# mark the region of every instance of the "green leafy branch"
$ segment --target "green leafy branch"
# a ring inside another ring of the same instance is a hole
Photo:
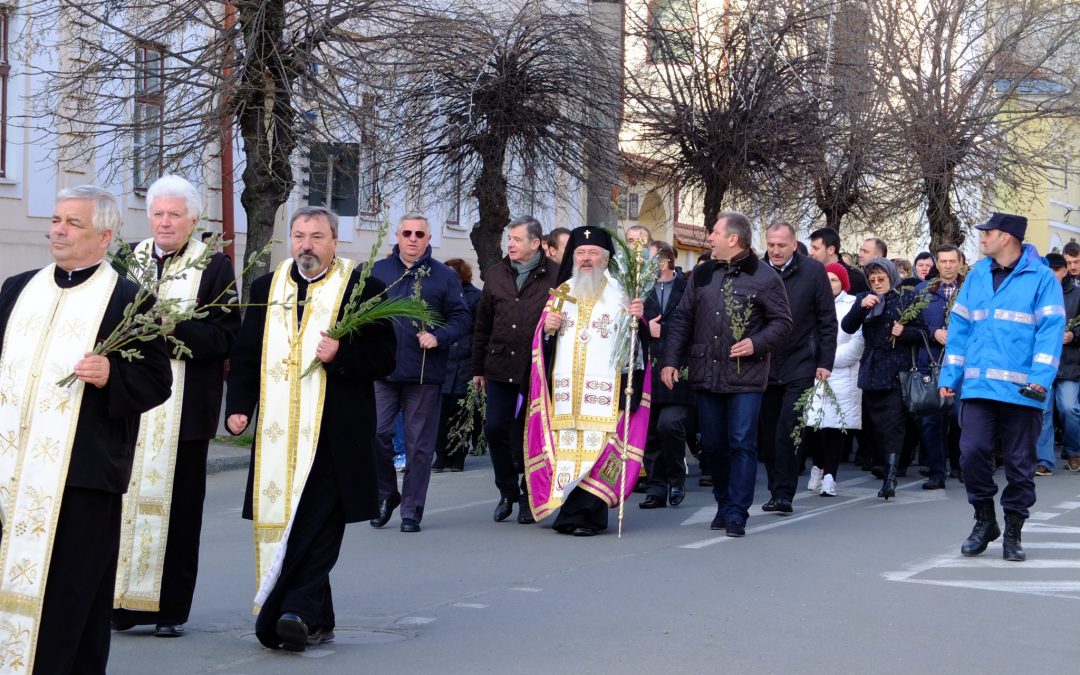
[[[912,302],[902,309],[898,322],[901,325],[906,325],[911,321],[917,318],[929,305],[932,299],[927,287],[923,289],[913,296]],[[903,294],[900,288],[895,290],[900,298],[900,302],[903,303]],[[891,345],[895,348],[896,342],[896,336],[891,336]]]
[[[464,398],[458,399],[458,410],[451,419],[446,441],[447,455],[452,457],[460,452],[467,452],[478,420],[480,424],[480,434],[475,445],[472,449],[472,455],[480,455],[484,453],[486,446],[486,439],[484,433],[484,420],[486,420],[486,391],[470,383]]]
[[[609,265],[608,272],[619,284],[626,294],[629,300],[645,297],[655,285],[661,266],[661,260],[656,257],[649,257],[637,242],[629,244],[620,232],[608,230],[615,245],[615,254]],[[615,335],[615,347],[611,356],[611,366],[616,367],[626,363],[628,371],[633,371],[636,367],[637,350],[635,342],[629,338],[636,325],[636,318],[628,317],[626,321],[620,322]]]
[[[733,338],[733,344],[737,343],[743,339],[749,327],[753,309],[752,302],[755,296],[750,296],[744,304],[736,301],[732,280],[730,276],[725,282],[723,289],[725,311],[731,330]],[[737,374],[741,373],[741,358],[737,357]]]
[[[840,431],[846,434],[846,419],[841,405],[828,380],[819,380],[805,390],[796,401],[793,408],[797,415],[797,422],[790,435],[797,451],[801,445],[804,431],[808,425],[816,431],[820,430],[822,426],[825,405],[832,405],[840,420]],[[810,408],[814,399],[821,397],[821,410],[815,422],[811,426],[809,419]]]

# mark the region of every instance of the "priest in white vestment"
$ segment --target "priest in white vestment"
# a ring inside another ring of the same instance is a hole
[[[114,196],[96,186],[77,186],[59,192],[48,239],[54,264],[8,278],[0,291],[0,511],[3,529],[0,551],[0,673],[105,673],[110,645],[110,620],[120,538],[122,496],[128,485],[141,413],[164,402],[170,393],[171,373],[164,338],[134,343],[140,358],[127,359],[115,352],[94,356],[91,351],[115,330],[136,297],[137,285],[119,274],[103,259],[122,218]],[[69,386],[60,384],[72,372],[77,378]]]

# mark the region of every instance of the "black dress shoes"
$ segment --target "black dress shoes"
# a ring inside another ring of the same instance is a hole
[[[136,624],[123,623],[119,623],[115,621],[111,621],[110,624],[112,630],[115,631],[120,632],[128,630],[134,627]]]
[[[408,533],[420,532],[421,530],[418,520],[407,518],[403,518],[400,527],[400,531]]]
[[[393,512],[401,502],[401,498],[400,494],[395,494],[389,499],[379,501],[379,509],[377,517],[369,521],[371,526],[375,528],[382,528],[388,523],[392,516]]]
[[[172,624],[174,625],[157,624],[154,633],[155,637],[171,638],[180,637],[186,634],[185,628],[183,624]]]
[[[769,512],[774,512],[784,514],[793,513],[793,507],[790,500],[783,498],[773,498],[761,506],[762,511]]]
[[[598,532],[596,529],[582,526],[576,528],[572,531],[573,536],[582,537],[588,537],[595,536]]]
[[[666,508],[666,502],[662,497],[658,497],[653,495],[649,495],[643,501],[639,503],[639,508],[644,509],[649,509]]]
[[[531,509],[527,500],[521,500],[519,503],[519,510],[517,518],[517,522],[520,524],[535,524],[536,522],[532,514]]]
[[[726,524],[724,517],[722,513],[718,513],[711,522],[710,526],[710,530],[719,531],[725,530]]]
[[[945,481],[942,479],[929,479],[922,484],[922,489],[927,490],[938,490],[945,489]]]
[[[493,517],[495,522],[501,522],[509,518],[513,510],[513,502],[508,498],[502,497],[495,508]]]
[[[669,502],[671,506],[676,507],[680,505],[685,498],[685,489],[681,486],[670,486],[669,495]]]
[[[309,634],[307,626],[299,616],[290,612],[282,614],[276,625],[276,631],[282,642],[282,648],[288,651],[299,652],[305,652]]]
[[[727,521],[725,528],[727,537],[741,537],[745,536],[745,525],[734,521]]]

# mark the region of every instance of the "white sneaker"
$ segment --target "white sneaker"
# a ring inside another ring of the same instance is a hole
[[[821,490],[822,486],[823,470],[816,466],[813,466],[810,473],[810,478],[808,483],[807,490],[813,492],[817,492]]]
[[[821,488],[820,493],[824,498],[825,496],[832,497],[836,496],[836,483],[832,474],[826,474],[821,481]]]

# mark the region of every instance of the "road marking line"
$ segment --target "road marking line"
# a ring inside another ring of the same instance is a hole
[[[1080,593],[1080,582],[1070,581],[1049,582],[1035,581],[958,581],[915,579],[903,579],[907,583],[913,583],[985,590],[1032,594],[1044,594],[1048,595]],[[1026,563],[1013,564],[1017,567],[1023,567]]]
[[[1042,521],[1049,520],[1058,516],[1062,514],[1059,512],[1054,512],[1038,511],[1030,514],[1028,520],[1038,521]]]
[[[1027,541],[1023,541],[1022,546],[1026,549],[1058,549],[1062,550],[1075,549],[1080,549],[1080,543],[1074,542],[1046,541],[1035,542]],[[990,544],[990,548],[1001,548],[1001,541],[1000,540]]]
[[[425,515],[429,515],[438,513],[442,513],[474,507],[491,503],[493,500],[485,500],[481,501],[476,501],[458,505],[438,508],[436,509],[426,509],[424,513]]]
[[[872,499],[878,499],[875,491],[865,495],[826,506],[798,515],[779,517],[782,519],[765,524],[747,528],[747,534],[754,534],[811,518],[854,504]],[[725,535],[721,535],[679,546],[678,548],[691,549],[699,549],[734,539]],[[898,487],[897,490],[901,490],[922,485],[917,481]]]
[[[542,589],[538,588],[530,587],[511,587],[507,590],[513,591],[535,593],[542,592]]]
[[[1052,508],[1063,510],[1071,510],[1075,509],[1080,508],[1080,501],[1066,501],[1053,506]]]
[[[1025,525],[1024,532],[1052,533],[1061,534],[1080,534],[1080,527],[1054,525],[1046,523],[1035,522]]]
[[[453,606],[460,608],[479,609],[483,609],[488,608],[488,605],[479,603],[454,603]]]
[[[860,489],[851,487],[861,484],[878,480],[861,476],[836,483],[839,488],[848,488],[838,497],[841,499],[862,494],[868,494],[875,497],[878,490],[867,488]],[[681,522],[680,526],[710,523],[716,514],[716,506],[714,502],[712,505],[699,508]],[[818,493],[803,491],[796,495],[795,501],[800,501],[807,498],[817,498],[821,504],[832,498],[822,498]],[[750,511],[756,515],[762,505],[768,500],[750,505]],[[836,505],[829,502],[830,507]]]
[[[397,625],[425,625],[433,622],[437,619],[433,617],[425,617],[415,616],[413,617],[404,617],[396,622]]]
[[[1021,564],[1000,559],[975,557],[973,558],[955,558],[941,563],[938,568],[1006,568],[1019,570],[1026,569],[1080,569],[1080,560],[1057,560],[1047,559],[1027,560]],[[1033,548],[1026,542],[1024,548]]]

